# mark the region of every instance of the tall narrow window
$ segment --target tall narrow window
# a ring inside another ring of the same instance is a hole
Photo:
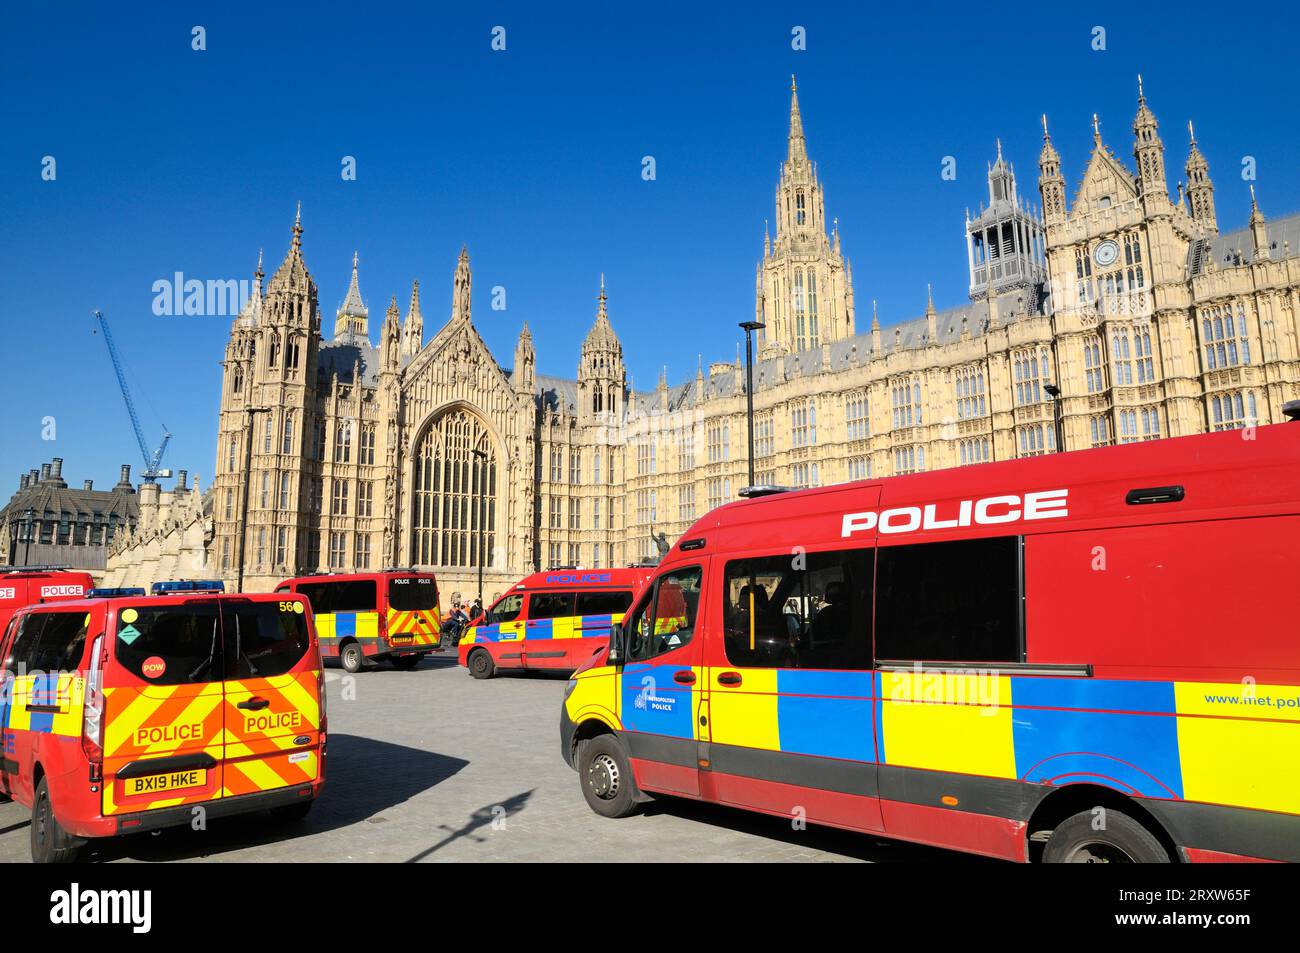
[[[418,442],[413,456],[414,487],[411,558],[415,564],[451,566],[493,566],[496,537],[497,453],[482,419],[466,410],[457,408],[436,419]]]

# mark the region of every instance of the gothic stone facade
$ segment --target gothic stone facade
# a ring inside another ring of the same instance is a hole
[[[821,184],[807,150],[797,95],[792,89],[788,149],[776,193],[776,236],[766,238],[756,277],[756,319],[762,322],[754,389],[757,482],[808,486],[1034,455],[1057,448],[1051,385],[1058,388],[1065,448],[1074,449],[1282,421],[1281,404],[1300,395],[1300,215],[1267,221],[1255,201],[1246,229],[1219,231],[1209,169],[1193,135],[1177,196],[1171,198],[1157,121],[1139,88],[1133,172],[1104,143],[1095,118],[1093,149],[1072,201],[1045,121],[1039,168],[1041,209],[1019,195],[1014,170],[1000,155],[988,170],[988,204],[966,218],[970,301],[882,327],[874,307],[869,331],[856,332],[852,272],[834,221],[828,235]],[[293,573],[414,565],[438,571],[444,590],[475,594],[481,535],[486,559],[486,597],[539,567],[621,565],[654,555],[653,533],[675,537],[713,506],[734,498],[747,480],[744,368],[740,360],[698,366],[694,379],[641,391],[629,386],[603,285],[574,379],[539,375],[527,324],[508,370],[490,354],[471,321],[471,272],[465,251],[456,266],[450,318],[426,343],[417,283],[404,318],[393,299],[374,346],[355,266],[331,339],[322,336],[316,286],[303,261],[299,220],[288,254],[265,288],[259,263],[255,293],[233,326],[225,357],[209,565],[232,583],[238,566],[242,507],[249,507],[244,546],[245,588],[263,590]]]

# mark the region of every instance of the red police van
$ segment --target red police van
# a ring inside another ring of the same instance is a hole
[[[494,603],[481,623],[467,628],[458,645],[458,660],[476,678],[490,678],[497,669],[526,669],[573,670],[607,644],[612,625],[620,622],[635,593],[649,575],[649,569],[631,568],[594,570],[558,569],[528,575]]]
[[[1081,862],[1300,860],[1300,587],[1296,583],[1296,543],[1300,536],[1300,424],[1281,424],[751,497],[713,510],[681,536],[629,611],[618,637],[568,683],[562,714],[561,746],[592,809],[621,817],[652,793],[683,796],[899,839],[1020,861]]]
[[[85,598],[94,586],[92,577],[88,572],[66,570],[59,567],[27,567],[0,572],[0,632],[3,632],[14,612],[27,605]]]
[[[265,809],[287,822],[303,818],[323,786],[326,731],[321,663],[308,603],[298,596],[193,594],[72,601],[31,606],[16,612],[0,641],[0,726],[4,727],[0,792],[31,810],[31,854],[37,862],[69,862],[87,839],[131,833]]]
[[[381,572],[305,576],[288,580],[276,586],[276,593],[297,593],[310,599],[323,657],[338,657],[348,673],[360,672],[366,659],[387,660],[397,669],[413,669],[427,653],[437,650],[442,637],[438,587],[434,574],[392,568]]]

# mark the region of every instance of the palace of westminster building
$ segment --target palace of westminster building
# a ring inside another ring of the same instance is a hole
[[[792,87],[787,152],[776,193],[775,235],[766,237],[756,275],[755,320],[764,323],[753,371],[757,483],[812,486],[1048,453],[1056,449],[1055,405],[1045,385],[1058,387],[1065,448],[1076,449],[1282,421],[1282,403],[1300,396],[1300,215],[1267,221],[1255,203],[1245,229],[1220,231],[1207,161],[1191,135],[1183,183],[1170,195],[1164,143],[1139,83],[1132,170],[1103,143],[1097,124],[1086,171],[1071,198],[1045,119],[1036,202],[1026,201],[1000,149],[988,173],[988,203],[966,221],[970,302],[882,328],[872,310],[860,331],[850,263],[824,213],[822,184],[807,151],[797,94]],[[323,333],[315,283],[303,258],[301,215],[287,255],[266,284],[259,261],[254,293],[233,325],[225,354],[207,564],[211,573],[236,582],[245,505],[244,588],[261,591],[294,574],[414,566],[436,570],[444,590],[474,594],[482,544],[488,596],[532,571],[557,566],[620,566],[656,555],[655,534],[674,539],[711,508],[735,498],[748,479],[745,367],[740,360],[699,366],[692,380],[638,392],[630,388],[603,285],[574,379],[539,374],[531,334],[524,324],[509,368],[488,351],[472,320],[470,258],[463,250],[455,269],[450,317],[426,339],[418,281],[403,315],[394,296],[373,343],[356,267],[330,336]]]

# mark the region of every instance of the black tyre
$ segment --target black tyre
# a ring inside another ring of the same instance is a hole
[[[31,853],[33,862],[42,864],[69,863],[75,860],[79,847],[79,843],[58,825],[51,802],[47,780],[42,778],[36,788],[32,811],[31,830]]]
[[[419,664],[423,656],[421,655],[407,655],[403,656],[394,656],[389,659],[395,669],[406,671],[415,669]]]
[[[483,649],[477,649],[470,653],[467,663],[470,673],[475,679],[489,679],[495,674],[495,665],[489,652]]]
[[[1092,810],[1084,811],[1067,818],[1052,832],[1045,846],[1042,859],[1044,863],[1169,863],[1171,858],[1161,841],[1138,821],[1117,810],[1105,809],[1103,816]]]
[[[307,817],[314,803],[314,799],[307,799],[294,803],[273,808],[269,812],[276,822],[288,825],[299,823]]]
[[[584,797],[591,808],[600,815],[611,818],[625,817],[637,812],[640,806],[630,764],[621,744],[614,735],[601,735],[579,745],[578,755],[578,774]]]
[[[345,671],[351,674],[356,674],[362,669],[364,662],[364,655],[361,645],[355,642],[350,642],[340,650],[340,662]]]

